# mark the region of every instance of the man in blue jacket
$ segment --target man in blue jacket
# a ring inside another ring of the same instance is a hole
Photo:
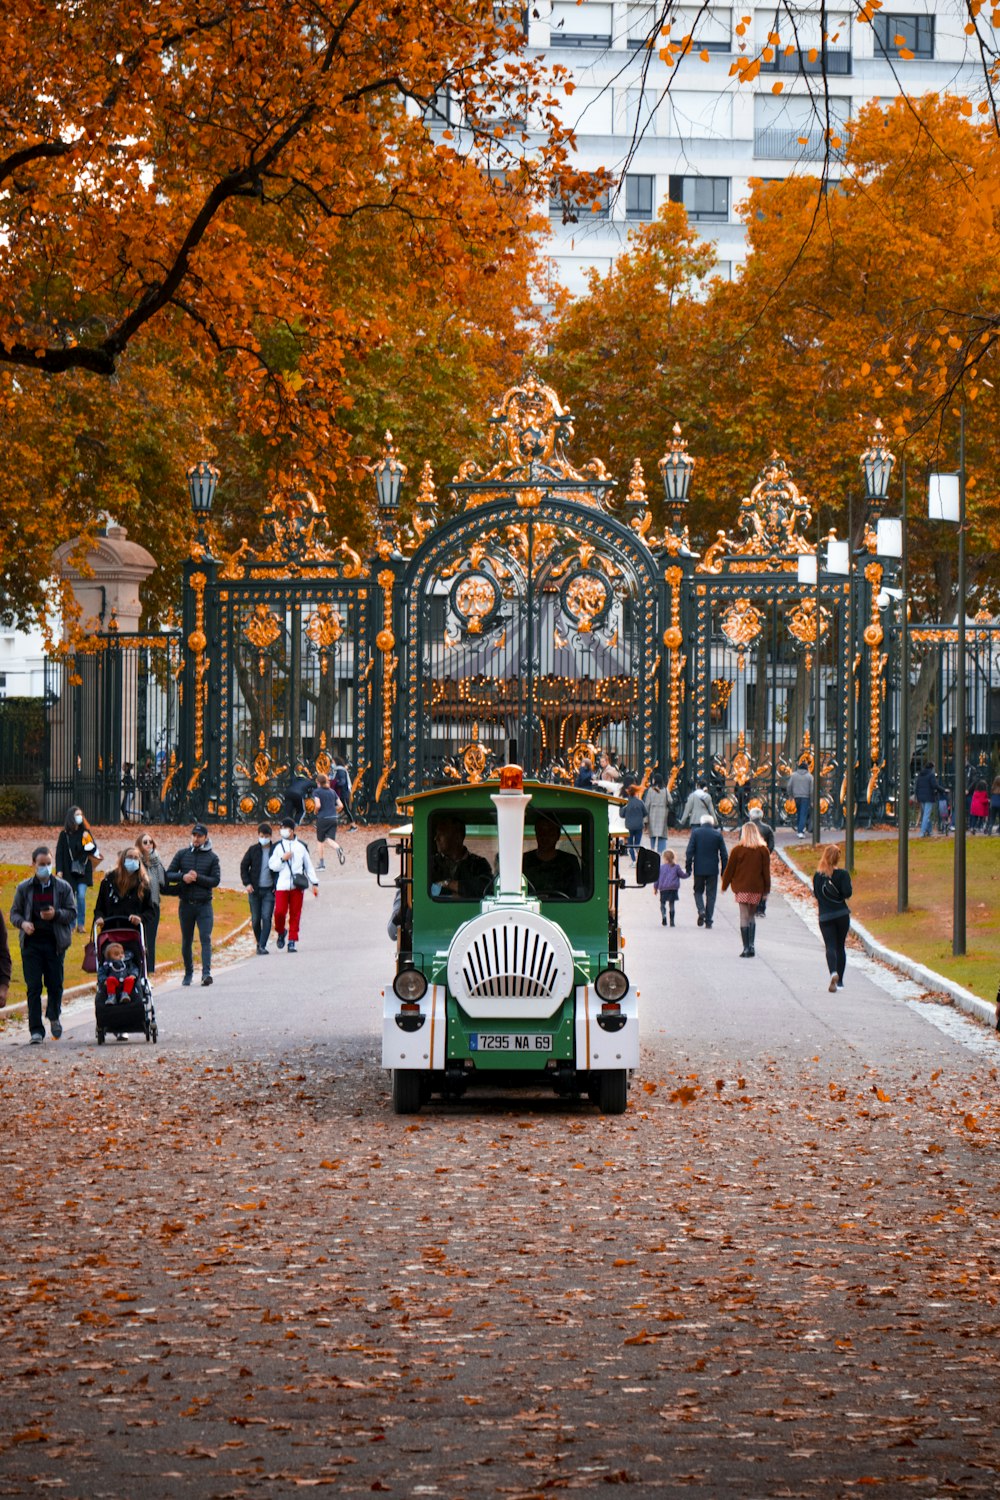
[[[712,927],[719,877],[727,862],[727,851],[724,839],[710,814],[706,813],[701,816],[699,825],[691,831],[686,851],[685,868],[688,874],[694,874],[693,887],[699,926]]]

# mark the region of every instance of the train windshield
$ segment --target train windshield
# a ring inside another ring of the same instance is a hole
[[[529,894],[544,903],[584,902],[592,898],[594,886],[594,823],[590,811],[557,812],[527,807],[521,866]],[[466,816],[453,809],[442,809],[432,814],[429,821],[430,844],[427,877],[429,895],[436,900],[479,900],[494,889],[498,868],[498,836],[495,810],[479,811]]]

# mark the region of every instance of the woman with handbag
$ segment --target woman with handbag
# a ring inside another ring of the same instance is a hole
[[[813,887],[818,905],[818,919],[825,946],[830,979],[828,987],[831,994],[842,988],[846,963],[846,939],[850,926],[850,912],[847,904],[853,892],[851,878],[847,871],[839,868],[841,853],[839,845],[831,844],[823,849],[813,880]]]
[[[285,815],[282,822],[279,841],[274,847],[269,860],[269,867],[275,877],[275,896],[274,919],[278,950],[284,949],[286,941],[286,922],[288,930],[288,952],[297,952],[301,914],[305,889],[312,887],[314,897],[318,897],[318,880],[306,845],[298,838],[290,816]]]
[[[161,896],[166,883],[166,871],[157,852],[155,838],[149,833],[144,833],[138,842],[138,848],[150,888],[151,909],[143,919],[148,974],[155,972],[155,957],[156,939],[160,917]]]
[[[68,881],[74,892],[77,908],[76,932],[83,933],[86,927],[86,892],[93,885],[93,868],[102,858],[92,831],[80,807],[75,805],[68,808],[63,829],[59,834],[56,846],[56,877]]]

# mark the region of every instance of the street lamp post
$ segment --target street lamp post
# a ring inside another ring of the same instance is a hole
[[[827,569],[829,573],[847,578],[847,655],[848,669],[846,687],[844,795],[845,804],[845,869],[852,874],[854,870],[854,813],[855,793],[854,770],[855,749],[854,678],[854,601],[852,551],[853,521],[853,496],[848,496],[848,539],[844,541],[830,538],[827,548]]]
[[[965,426],[964,403],[960,409],[960,448],[958,473],[933,473],[928,478],[928,513],[930,519],[949,521],[958,524],[958,640],[955,706],[956,718],[954,738],[954,830],[953,955],[962,957],[966,952],[966,596],[967,590],[965,528],[966,521],[965,488]]]
[[[207,460],[201,459],[187,470],[187,479],[192,510],[198,523],[198,542],[204,551],[208,546],[204,528],[206,521],[211,511],[220,471]]]
[[[875,518],[876,526],[887,497],[890,479],[895,460],[886,443],[881,420],[876,418],[868,444],[859,460],[865,483],[865,498],[869,519]],[[872,746],[873,754],[876,747]]]
[[[908,686],[909,661],[907,619],[906,466],[904,460],[902,470],[902,514],[900,518],[879,518],[876,531],[876,552],[879,556],[900,561],[900,644],[901,674],[897,721],[896,793],[897,821],[897,910],[902,914],[908,907],[909,767],[908,742],[909,697]]]
[[[366,466],[375,479],[378,511],[384,543],[391,545],[394,538],[399,507],[400,487],[407,474],[407,466],[400,460],[397,449],[394,445],[391,432],[386,431],[381,459]]]

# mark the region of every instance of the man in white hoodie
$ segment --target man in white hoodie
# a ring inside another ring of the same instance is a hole
[[[311,886],[314,897],[318,897],[318,880],[307,847],[296,835],[295,827],[289,819],[284,819],[280,831],[280,841],[274,845],[269,861],[269,867],[275,877],[275,894],[274,919],[278,950],[283,949],[286,943],[286,922],[288,930],[288,952],[296,952],[304,893]]]

